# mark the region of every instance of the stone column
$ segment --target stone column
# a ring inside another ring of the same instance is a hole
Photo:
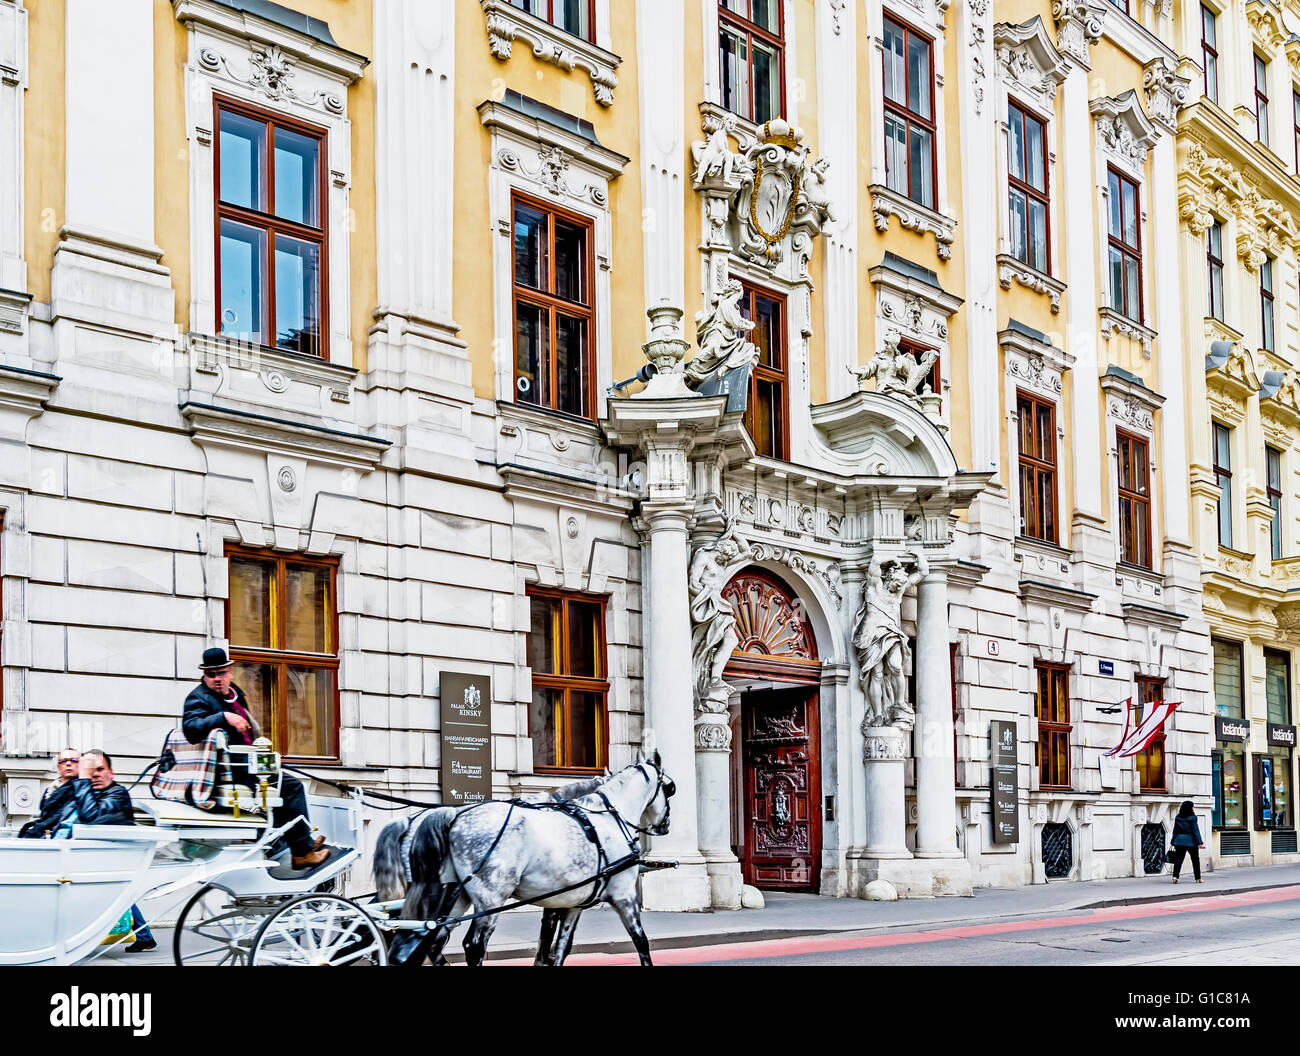
[[[732,739],[728,713],[701,712],[695,721],[696,787],[699,849],[705,861],[710,885],[712,907],[716,909],[741,909],[742,878],[740,864],[731,849],[730,802],[730,759]]]
[[[906,846],[904,776],[905,733],[893,726],[871,727],[863,725],[866,808],[866,856],[873,859],[909,859],[913,856]]]
[[[933,571],[918,584],[917,646],[915,660],[915,680],[917,696],[917,721],[914,737],[918,818],[916,844],[918,857],[950,857],[958,854],[955,839],[955,816],[951,697],[951,678],[948,628],[946,571]]]
[[[705,862],[699,851],[693,693],[691,678],[691,624],[687,581],[689,508],[681,504],[648,502],[642,503],[642,516],[646,523],[649,555],[649,582],[644,586],[654,618],[646,625],[644,647],[645,725],[653,730],[666,772],[678,786],[668,835],[651,839],[651,857],[676,860],[679,867],[646,873],[642,879],[644,908],[667,911],[708,909],[712,897]]]

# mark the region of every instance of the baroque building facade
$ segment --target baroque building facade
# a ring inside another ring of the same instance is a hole
[[[1202,213],[1251,222],[1224,236],[1232,276],[1273,245],[1280,304],[1294,304],[1294,225],[1230,180],[1200,119],[1185,5],[1077,0],[367,0],[121,0],[0,0],[0,336],[0,531],[3,817],[30,814],[54,750],[97,742],[138,772],[174,723],[204,646],[228,644],[254,706],[284,753],[322,774],[421,799],[443,796],[439,677],[453,671],[489,679],[491,792],[507,798],[629,763],[650,728],[680,793],[671,831],[651,851],[680,865],[644,877],[650,908],[738,907],[742,883],[857,897],[882,878],[907,897],[1156,871],[1179,801],[1218,822],[1217,679],[1220,598],[1285,628],[1284,563],[1253,569],[1273,617],[1205,538],[1209,428],[1197,406],[1235,405],[1250,428],[1293,431],[1285,383],[1257,405],[1248,386],[1286,363],[1234,349],[1217,372],[1202,369],[1203,342],[1235,339],[1193,311]],[[1161,700],[1180,707],[1138,757],[1105,755]],[[1257,487],[1240,513],[1242,529],[1269,524]],[[1287,40],[1274,40],[1271,66],[1281,94]],[[1015,806],[993,817],[996,785]]]

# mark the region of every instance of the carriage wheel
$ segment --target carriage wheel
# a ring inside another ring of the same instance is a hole
[[[387,964],[386,945],[382,933],[368,913],[359,905],[341,896],[328,894],[311,894],[290,900],[262,922],[253,942],[249,963],[253,965],[334,966],[383,965]]]
[[[248,955],[259,928],[268,916],[283,903],[283,899],[243,899],[216,885],[209,884],[200,888],[186,904],[180,915],[173,934],[173,955],[176,966],[242,966],[248,964]]]

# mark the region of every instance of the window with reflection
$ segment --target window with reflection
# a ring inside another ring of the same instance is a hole
[[[1055,417],[1056,409],[1054,404],[1020,389],[1017,393],[1017,410],[1019,443],[1020,529],[1022,535],[1054,543],[1058,542],[1056,515],[1056,479],[1057,451]]]
[[[1207,230],[1206,243],[1209,300],[1208,315],[1223,322],[1224,316],[1223,253],[1222,249],[1223,233],[1222,224],[1217,220],[1212,222]]]
[[[1216,518],[1218,530],[1218,544],[1223,547],[1233,547],[1233,511],[1231,453],[1231,429],[1218,423],[1212,423],[1213,471],[1216,485],[1220,488],[1220,494],[1216,502]]]
[[[552,24],[557,28],[594,44],[595,10],[595,0],[508,0],[511,5]]]
[[[1150,568],[1152,563],[1149,446],[1146,440],[1132,434],[1116,430],[1121,559],[1126,562]]]
[[[288,557],[276,553],[228,548],[229,592],[227,603],[227,634],[235,681],[247,696],[251,713],[278,750],[290,758],[338,758],[338,667],[336,584],[337,560]]]
[[[1163,725],[1143,750],[1136,754],[1140,791],[1164,791],[1166,787],[1165,766],[1165,749],[1166,731]],[[1164,701],[1165,680],[1148,677],[1136,677],[1137,690],[1136,707],[1132,722],[1136,728],[1147,717],[1153,707]]]
[[[743,316],[754,322],[756,327],[747,336],[759,349],[759,359],[752,372],[744,422],[755,445],[758,454],[779,459],[788,459],[787,383],[788,379],[785,308],[784,298],[742,282],[745,292],[740,304]]]
[[[885,165],[887,186],[925,207],[935,209],[936,159],[935,147],[936,129],[933,98],[934,75],[931,40],[886,15],[883,25]]]
[[[556,209],[534,199],[516,196],[513,205],[513,291],[515,322],[515,400],[582,417],[594,417],[593,305],[592,284],[592,225],[588,219]]]
[[[1036,714],[1038,721],[1037,759],[1039,771],[1039,786],[1044,789],[1068,789],[1072,786],[1069,759],[1069,747],[1071,726],[1068,686],[1069,666],[1043,662],[1035,662],[1036,688]]]
[[[1143,321],[1141,279],[1142,255],[1140,225],[1140,202],[1138,184],[1110,167],[1108,171],[1108,225],[1110,308],[1137,322]]]
[[[1202,4],[1201,11],[1203,70],[1203,84],[1205,96],[1213,102],[1218,102],[1218,79],[1217,61],[1218,57],[1217,42],[1216,14]]]
[[[719,51],[721,102],[724,108],[759,125],[783,114],[783,33],[781,0],[719,0]]]
[[[1270,540],[1271,556],[1273,560],[1281,559],[1283,552],[1282,523],[1281,509],[1282,501],[1282,454],[1280,450],[1266,445],[1266,491],[1272,514],[1270,525]]]
[[[1047,177],[1047,125],[1011,101],[1008,116],[1009,232],[1012,254],[1025,264],[1045,274],[1050,273],[1049,244],[1049,191]]]
[[[325,290],[326,250],[325,131],[236,102],[218,99],[215,163],[217,241],[216,282],[217,330],[222,336],[315,356],[322,355],[323,334],[327,333]]]
[[[530,624],[527,647],[532,686],[529,729],[533,745],[534,769],[603,772],[607,756],[607,703],[609,684],[606,659],[605,598],[540,588],[529,588]]]
[[[1253,56],[1254,80],[1254,91],[1256,115],[1257,137],[1258,141],[1265,146],[1269,145],[1269,99],[1267,89],[1267,62],[1256,52]]]
[[[1259,272],[1261,323],[1260,348],[1271,352],[1275,350],[1274,327],[1274,259],[1268,256],[1261,264]]]

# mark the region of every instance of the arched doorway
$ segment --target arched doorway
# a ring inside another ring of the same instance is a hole
[[[740,689],[740,745],[733,797],[733,832],[745,882],[758,887],[816,891],[819,885],[821,842],[818,693],[822,671],[812,630],[797,596],[779,577],[758,568],[748,568],[737,575],[722,592],[736,618],[739,642],[724,673],[728,680]]]

